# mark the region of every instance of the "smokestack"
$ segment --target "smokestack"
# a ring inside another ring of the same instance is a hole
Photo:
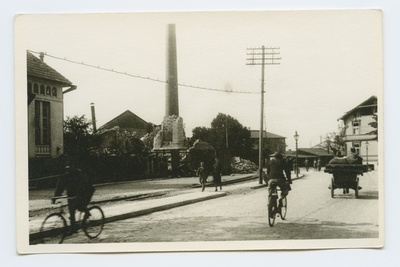
[[[44,62],[44,53],[42,52],[40,52],[39,56],[41,61]]]
[[[169,116],[174,115],[179,116],[179,111],[178,88],[177,65],[176,33],[175,30],[175,24],[167,24],[167,37],[166,60],[166,81],[167,79],[166,88],[166,93],[165,116]]]
[[[95,133],[97,131],[96,124],[95,110],[94,103],[89,104],[91,105],[91,113],[92,119],[93,133]]]

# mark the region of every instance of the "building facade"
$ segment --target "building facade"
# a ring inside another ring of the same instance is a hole
[[[344,114],[339,120],[342,121],[345,132],[344,140],[346,144],[346,151],[348,155],[351,148],[355,148],[357,153],[364,159],[364,163],[373,164],[377,164],[378,160],[378,143],[377,128],[372,127],[371,124],[377,122],[377,110],[378,108],[376,95],[371,97],[349,111]]]
[[[268,150],[272,152],[277,152],[282,153],[284,154],[286,150],[286,145],[285,141],[286,137],[280,136],[276,134],[265,131],[263,131],[263,150]],[[250,130],[250,135],[252,147],[253,150],[258,150],[259,148],[259,131],[257,130]]]
[[[58,150],[63,153],[63,94],[77,88],[67,79],[44,62],[44,54],[40,53],[40,58],[38,58],[31,53],[27,51],[27,76],[28,122],[28,150],[29,158],[42,157],[48,157],[55,158],[58,154]]]

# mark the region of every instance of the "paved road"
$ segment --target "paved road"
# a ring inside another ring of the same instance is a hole
[[[266,205],[267,201],[266,188],[254,189],[233,185],[229,188],[228,196],[221,198],[198,203],[152,214],[107,224],[100,238],[93,240],[88,240],[82,233],[66,239],[64,243],[100,243],[123,242],[206,241],[257,240],[317,239],[368,238],[378,238],[378,178],[376,173],[368,173],[361,177],[360,185],[364,188],[360,191],[360,199],[354,199],[354,191],[350,190],[350,195],[343,195],[339,190],[335,190],[335,198],[331,199],[328,187],[330,180],[330,175],[322,172],[317,173],[309,172],[305,178],[294,182],[289,198],[287,220],[283,221],[278,217],[275,227],[268,226]]]

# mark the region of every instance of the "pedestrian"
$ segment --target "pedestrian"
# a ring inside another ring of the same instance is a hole
[[[316,159],[314,159],[313,164],[314,171],[318,170],[317,169],[317,163]]]
[[[318,158],[317,163],[317,170],[320,171],[321,171],[321,160],[322,159]]]
[[[216,192],[219,185],[220,189],[221,190],[222,190],[221,177],[222,173],[222,169],[218,158],[216,158],[214,163],[212,172],[214,185],[215,186],[215,190]]]
[[[202,187],[202,192],[203,192],[205,188],[205,184],[207,181],[208,176],[207,172],[205,168],[205,163],[201,161],[200,166],[197,171],[197,176],[199,177],[199,181]]]
[[[304,162],[305,167],[307,172],[308,172],[309,166],[308,159],[306,158]]]

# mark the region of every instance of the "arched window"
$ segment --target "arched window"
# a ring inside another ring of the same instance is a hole
[[[40,85],[40,94],[44,94],[43,95],[45,94],[45,89],[44,85]]]
[[[33,92],[34,94],[38,94],[39,92],[39,87],[37,83],[35,83],[34,86]]]
[[[46,88],[46,95],[51,95],[51,88],[52,87],[48,86]]]
[[[57,89],[58,88],[54,87],[52,89],[52,96],[57,97]]]

